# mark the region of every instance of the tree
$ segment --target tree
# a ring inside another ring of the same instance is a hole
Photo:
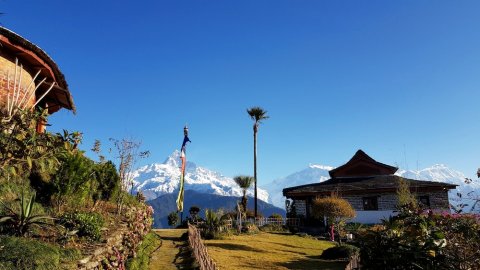
[[[251,118],[254,122],[253,128],[254,134],[254,209],[255,217],[257,217],[257,136],[259,125],[263,122],[261,121],[269,118],[269,116],[267,116],[267,111],[266,111],[260,107],[256,106],[257,107],[252,107],[249,109],[247,109],[247,112]]]
[[[173,227],[177,225],[179,220],[179,216],[178,216],[177,212],[173,211],[175,212],[171,212],[168,216],[168,225],[172,227]]]
[[[313,202],[312,209],[312,213],[314,217],[321,219],[326,218],[331,227],[331,240],[334,241],[334,228],[336,227],[337,232],[341,233],[346,220],[353,218],[357,215],[355,211],[348,201],[333,194],[332,196],[328,197],[320,198],[316,198]]]
[[[133,190],[133,171],[138,158],[145,158],[149,156],[150,152],[148,151],[140,151],[141,142],[136,141],[132,139],[125,139],[119,140],[111,138],[110,140],[114,145],[116,153],[116,157],[119,161],[118,169],[118,173],[120,178],[121,185],[121,189],[127,193],[129,188],[131,193]],[[124,197],[124,192],[120,192],[120,193],[117,199],[117,210],[118,214],[122,212]]]
[[[193,205],[195,206],[191,206],[189,210],[190,217],[190,221],[194,224],[196,224],[199,220],[198,214],[200,211],[200,207]]]
[[[234,180],[241,189],[242,187],[243,195],[241,204],[243,212],[246,212],[247,208],[247,197],[246,193],[247,191],[251,186],[254,181],[254,178],[250,176],[242,176],[242,175],[234,177]]]
[[[414,211],[418,209],[418,204],[417,200],[414,195],[410,192],[410,186],[408,182],[404,179],[400,178],[398,181],[397,194],[398,201],[398,205],[397,206],[399,210],[404,211]]]

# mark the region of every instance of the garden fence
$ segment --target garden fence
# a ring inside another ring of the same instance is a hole
[[[208,253],[207,249],[203,243],[201,237],[200,231],[193,225],[189,224],[188,227],[188,236],[190,247],[192,248],[194,255],[196,259],[199,264],[201,270],[217,270],[218,268],[215,263],[211,258]]]
[[[346,270],[357,270],[361,269],[360,260],[360,256],[358,255],[356,255],[351,257],[349,262],[345,269]]]
[[[268,218],[264,217],[262,218],[254,218],[256,219],[251,218],[246,220],[246,221],[254,224],[260,227],[269,224],[282,226],[283,225],[291,227],[297,227],[301,225],[301,219],[299,218]]]

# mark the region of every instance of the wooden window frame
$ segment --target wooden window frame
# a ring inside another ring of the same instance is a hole
[[[363,209],[365,211],[377,211],[378,209],[378,196],[371,196],[367,197],[363,197],[362,199]]]

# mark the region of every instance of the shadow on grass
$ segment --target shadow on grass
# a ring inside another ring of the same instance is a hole
[[[176,246],[179,250],[179,252],[177,253],[173,262],[175,265],[177,269],[195,270],[200,269],[199,266],[194,257],[192,249],[189,247],[188,240],[188,235],[189,234],[185,233],[180,237],[167,237],[174,241],[183,241],[178,243],[177,242]]]
[[[282,267],[285,267],[289,269],[294,269],[298,270],[303,269],[311,269],[334,270],[343,270],[349,262],[343,261],[332,261],[324,260],[320,259],[320,256],[307,256],[307,257],[287,262],[283,262],[276,264]]]
[[[216,247],[228,250],[238,250],[249,251],[260,252],[264,252],[266,251],[262,250],[250,247],[250,246],[238,244],[222,243],[208,243],[207,247]]]

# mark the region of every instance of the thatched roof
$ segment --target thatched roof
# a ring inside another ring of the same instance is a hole
[[[48,82],[56,81],[57,84],[45,98],[45,100],[49,106],[49,113],[55,112],[62,108],[64,108],[75,111],[76,110],[73,99],[64,76],[55,62],[40,48],[31,42],[10,30],[0,26],[0,50],[5,53],[13,57],[17,57],[22,64],[32,70],[41,70],[41,77],[46,77]],[[46,89],[39,89],[39,95]]]

